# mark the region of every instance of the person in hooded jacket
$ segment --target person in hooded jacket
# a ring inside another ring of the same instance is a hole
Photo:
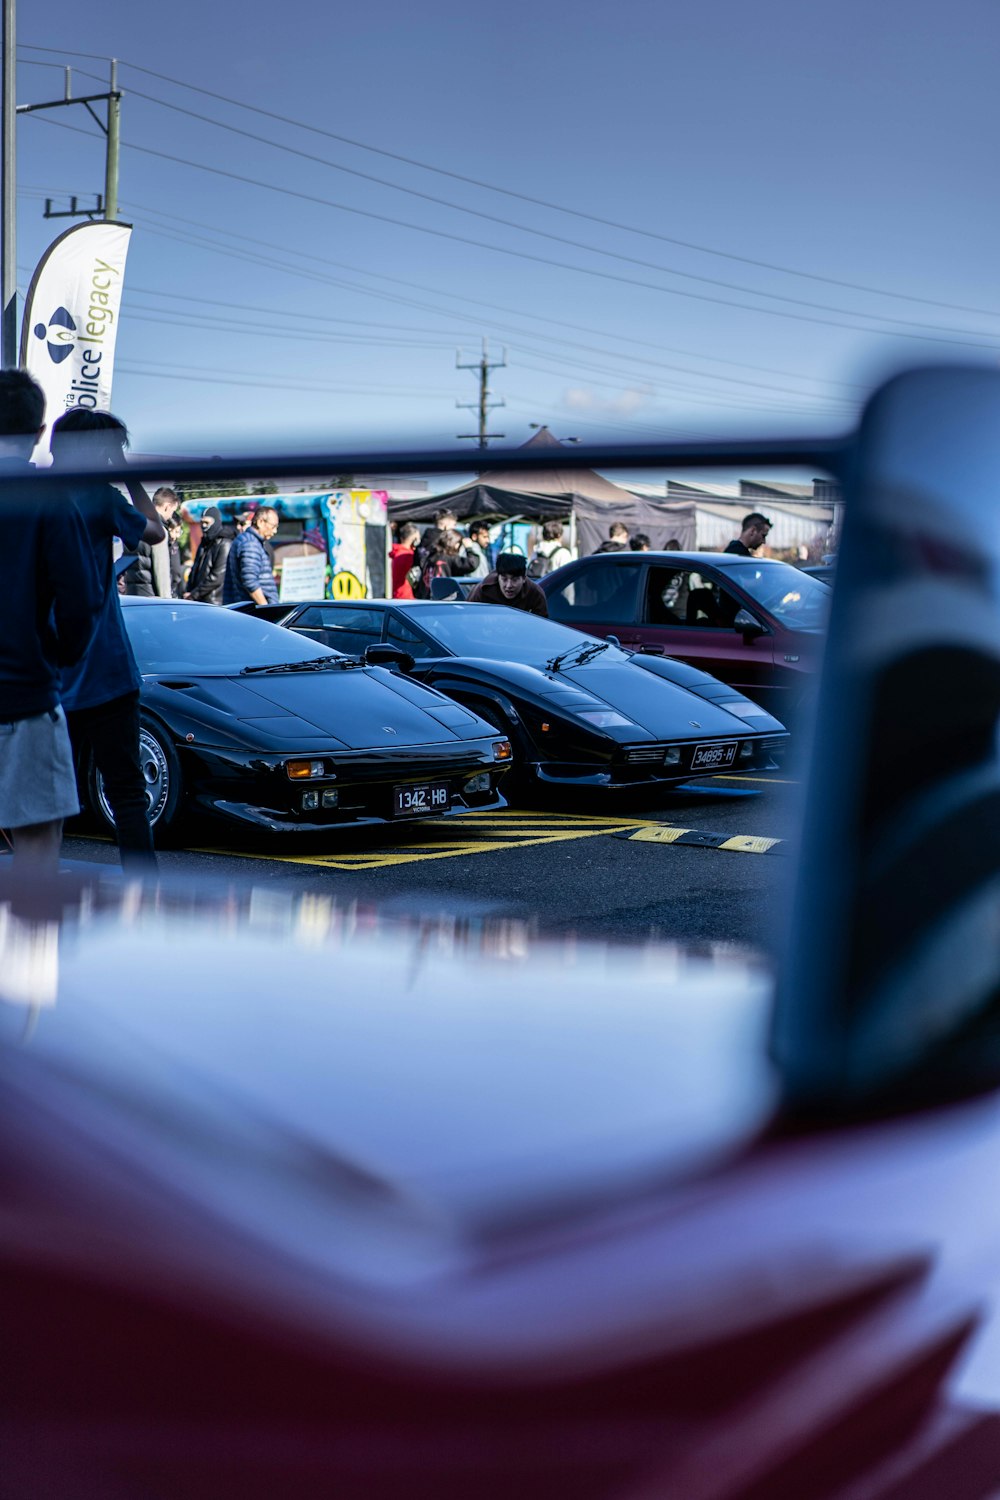
[[[183,598],[220,605],[229,552],[235,535],[235,528],[223,520],[220,509],[210,505],[204,512],[202,520],[202,537],[191,567]]]

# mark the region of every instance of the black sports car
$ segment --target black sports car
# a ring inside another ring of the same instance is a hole
[[[397,674],[341,655],[319,642],[299,640],[268,621],[202,604],[130,598],[123,601],[126,626],[143,677],[141,755],[149,790],[150,818],[159,833],[168,828],[188,804],[271,831],[328,829],[339,824],[375,823],[505,805],[497,786],[511,758],[511,746],[496,730],[438,693]],[[112,822],[99,775],[93,765],[81,768],[85,793],[99,815]]]
[[[728,769],[772,769],[788,737],[782,723],[737,691],[696,668],[666,658],[631,653],[557,623],[507,607],[464,602],[371,600],[349,603],[309,602],[289,608],[282,625],[329,647],[386,661],[395,658],[404,675],[436,688],[496,726],[513,742],[519,769],[544,782],[609,787],[678,782]]]

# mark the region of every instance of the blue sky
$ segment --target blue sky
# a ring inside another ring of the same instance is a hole
[[[18,17],[18,102],[61,96],[63,63],[73,64],[75,93],[105,88],[107,56],[119,56],[122,111],[121,214],[135,224],[117,352],[114,402],[143,450],[209,452],[242,446],[447,444],[474,427],[474,378],[454,362],[477,358],[483,336],[508,364],[494,373],[493,429],[520,443],[536,421],[583,440],[690,436],[704,432],[835,432],[848,425],[874,375],[907,362],[1000,355],[997,62],[1000,8],[994,0],[793,3],[789,0],[704,5],[515,3],[500,7],[370,0],[363,5],[176,0],[167,10],[114,0],[96,8],[50,0],[42,19],[22,1]],[[92,195],[103,187],[103,139],[82,108],[19,118],[19,283],[68,220],[44,221],[42,199]]]

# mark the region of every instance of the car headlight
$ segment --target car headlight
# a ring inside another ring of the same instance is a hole
[[[495,761],[500,762],[510,761],[513,756],[513,749],[510,741],[505,739],[493,742],[493,757]]]
[[[327,775],[326,764],[323,760],[296,759],[285,762],[286,773],[290,780],[307,780],[321,778]]]
[[[719,701],[716,706],[736,716],[746,719],[768,716],[768,711],[759,705],[747,699]]]
[[[617,711],[610,709],[583,709],[576,712],[575,716],[599,728],[622,727],[635,727],[634,722]]]

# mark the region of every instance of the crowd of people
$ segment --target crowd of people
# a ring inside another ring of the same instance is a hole
[[[396,524],[390,553],[392,597],[399,599],[431,598],[434,579],[455,578],[477,583],[489,583],[491,592],[496,590],[499,557],[523,557],[525,577],[530,583],[571,562],[577,554],[565,540],[565,524],[559,520],[544,521],[530,556],[513,551],[504,555],[493,541],[489,524],[481,519],[470,522],[464,533],[459,529],[455,513],[442,509],[422,532],[412,520]],[[612,523],[608,538],[595,552],[650,551],[650,537],[640,531],[631,535],[623,522]],[[666,550],[678,550],[681,544],[674,538],[665,543]],[[502,569],[511,577],[514,564],[508,561]]]

